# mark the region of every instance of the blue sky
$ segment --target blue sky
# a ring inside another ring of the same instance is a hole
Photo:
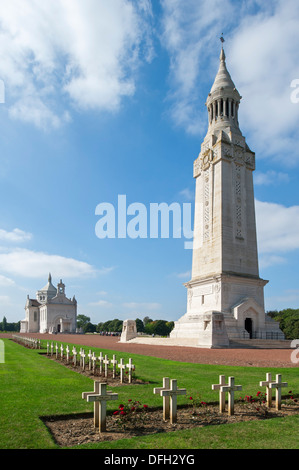
[[[118,195],[126,195],[128,205],[138,201],[148,208],[150,203],[193,203],[194,191],[193,162],[198,155],[208,126],[205,102],[218,69],[221,33],[226,37],[225,48],[228,68],[242,98],[239,120],[241,130],[250,148],[256,152],[257,168],[254,175],[261,277],[270,281],[265,290],[266,309],[297,308],[299,304],[298,268],[299,256],[299,205],[298,196],[299,154],[298,137],[299,107],[294,80],[299,79],[299,6],[296,0],[263,1],[203,0],[102,0],[59,0],[41,3],[37,0],[0,0],[0,77],[5,87],[5,102],[0,105],[0,196],[0,319],[5,315],[9,321],[23,320],[26,296],[35,297],[36,290],[44,286],[50,271],[55,285],[62,277],[69,297],[76,295],[79,313],[90,316],[93,323],[115,318],[123,319],[149,316],[155,319],[176,320],[186,312],[186,289],[182,284],[190,279],[192,252],[184,248],[184,239],[98,239],[95,233],[97,204],[105,202],[117,205]]]

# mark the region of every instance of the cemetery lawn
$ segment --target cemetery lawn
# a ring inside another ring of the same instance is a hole
[[[45,355],[46,350],[32,350],[5,338],[5,363],[0,365],[0,388],[1,398],[0,421],[0,449],[53,449],[58,448],[40,417],[84,413],[93,411],[93,405],[81,399],[82,392],[93,390],[93,379],[71,370]],[[184,363],[140,355],[93,348],[93,352],[107,354],[110,359],[114,353],[117,359],[124,357],[126,364],[131,356],[136,367],[136,376],[145,382],[144,384],[107,387],[120,395],[117,401],[107,403],[108,413],[118,408],[119,403],[127,403],[129,399],[136,400],[151,407],[160,407],[162,421],[162,397],[153,394],[153,387],[162,387],[162,380],[165,376],[178,380],[178,388],[187,388],[187,396],[178,396],[178,414],[182,405],[187,405],[190,396],[199,396],[202,401],[209,403],[218,402],[218,392],[213,392],[210,385],[218,383],[219,375],[234,376],[236,384],[241,384],[244,389],[235,396],[255,395],[260,389],[259,382],[266,379],[266,372],[271,372],[273,377],[278,373],[282,373],[282,380],[288,383],[288,387],[282,390],[283,398],[291,390],[294,397],[299,397],[299,379],[298,368],[262,368],[207,365]],[[76,448],[121,449],[298,449],[299,414],[287,417],[245,422],[240,422],[182,430],[99,443],[76,446]]]

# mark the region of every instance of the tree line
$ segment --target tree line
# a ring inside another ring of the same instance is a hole
[[[7,322],[7,320],[5,316],[4,315],[2,322],[0,322],[0,331],[7,332],[19,332],[20,330],[20,321],[15,323],[11,323]]]
[[[101,322],[97,324],[91,324],[90,317],[83,315],[78,315],[77,320],[77,327],[81,329],[83,333],[122,333],[123,321],[118,319],[109,320],[105,322]],[[173,328],[174,326],[174,321],[158,320],[154,320],[146,316],[143,320],[137,317],[136,322],[137,332],[153,335],[168,336]]]
[[[272,319],[279,322],[279,326],[284,334],[286,339],[291,340],[299,338],[299,309],[292,309],[288,308],[280,311],[276,311],[278,310],[267,312],[267,313]]]

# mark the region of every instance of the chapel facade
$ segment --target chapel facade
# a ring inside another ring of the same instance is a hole
[[[27,300],[25,306],[25,320],[21,321],[20,333],[76,333],[77,309],[77,301],[74,296],[72,299],[67,298],[65,292],[65,284],[60,280],[56,289],[52,283],[52,277],[49,273],[48,283],[41,289],[36,292],[36,298],[32,299],[27,296]]]

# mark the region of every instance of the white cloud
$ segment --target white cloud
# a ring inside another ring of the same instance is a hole
[[[107,307],[111,307],[112,305],[111,303],[105,300],[101,300],[93,302],[92,302],[87,305],[94,306],[98,306],[103,307],[101,306]]]
[[[206,99],[202,92],[204,85],[215,77],[207,75],[207,62],[215,58],[215,52],[216,42],[222,31],[235,16],[233,2],[226,0],[191,0],[185,3],[178,0],[162,0],[163,13],[162,30],[162,43],[170,55],[170,82],[171,88],[168,98],[171,105],[171,112],[174,122],[192,134],[199,134],[207,124],[207,114],[200,112]]]
[[[71,118],[68,110],[63,109],[63,102],[67,96],[76,108],[114,111],[118,110],[124,97],[131,96],[135,90],[135,73],[141,61],[141,48],[146,61],[153,57],[149,23],[152,14],[150,1],[146,0],[136,3],[131,0],[84,0],[57,0],[53,2],[41,2],[37,0],[12,0],[8,2],[0,0],[0,76],[5,84],[7,98],[6,103],[11,117],[30,122],[41,128],[58,127]]]
[[[299,51],[297,46],[299,39],[298,19],[299,15],[299,3],[295,0],[278,0],[269,11],[261,10],[259,14],[250,16],[245,16],[240,23],[234,35],[229,52],[230,71],[240,92],[244,97],[240,107],[240,123],[244,123],[244,128],[252,133],[252,140],[260,154],[266,156],[273,154],[277,156],[287,155],[291,152],[292,158],[283,159],[284,164],[291,166],[298,161],[299,155],[297,147],[294,143],[298,140],[298,131],[299,105],[291,102],[291,83],[293,79],[299,78]]]
[[[2,229],[0,229],[0,241],[18,243],[28,241],[32,239],[32,234],[16,228],[10,232]]]
[[[95,268],[84,262],[69,258],[64,257],[57,255],[53,255],[41,252],[36,252],[19,248],[6,253],[0,253],[0,270],[7,273],[28,278],[39,278],[47,276],[49,272],[58,277],[76,278],[78,277],[95,275],[96,271]]]
[[[290,179],[289,175],[286,173],[281,172],[277,172],[273,170],[270,170],[265,173],[261,173],[259,172],[255,173],[254,178],[254,184],[257,185],[270,185],[274,184],[276,185],[282,183],[288,183]]]
[[[280,254],[285,254],[299,249],[299,239],[298,235],[299,231],[299,206],[286,207],[279,204],[266,202],[256,201],[257,236],[258,240],[259,252],[263,255],[264,265],[271,263],[271,259],[275,264],[284,262]]]
[[[208,126],[207,111],[203,106],[218,69],[220,46],[218,39],[223,31],[226,38],[225,48],[227,59],[227,65],[237,88],[243,97],[240,107],[240,123],[241,129],[254,145],[253,150],[265,157],[271,155],[292,157],[283,159],[284,164],[292,166],[299,161],[298,137],[299,103],[295,104],[291,102],[291,93],[295,90],[290,87],[292,81],[299,78],[299,30],[298,26],[299,4],[297,0],[278,0],[274,2],[246,1],[222,0],[191,0],[185,3],[178,0],[162,0],[163,14],[162,33],[162,42],[170,57],[170,82],[171,90],[169,94],[172,116],[176,124],[192,134],[201,134]]]
[[[0,275],[0,286],[9,287],[14,286],[15,284],[15,282],[13,280],[2,275]]]

